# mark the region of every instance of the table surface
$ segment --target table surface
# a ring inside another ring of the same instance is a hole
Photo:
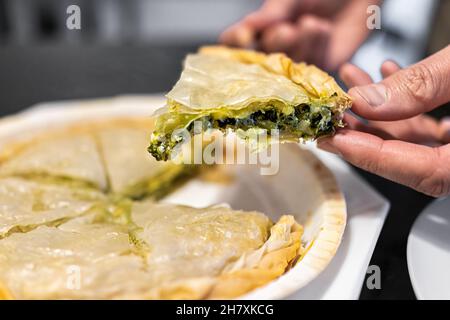
[[[181,62],[186,53],[195,51],[196,46],[123,46],[113,47],[91,46],[60,46],[47,45],[36,47],[0,47],[0,116],[12,114],[39,102],[58,100],[103,97],[121,94],[135,94],[163,92],[171,88],[177,79],[181,68]],[[387,218],[370,264],[379,266],[381,271],[381,289],[369,290],[364,284],[361,292],[360,299],[415,299],[408,273],[406,255],[407,238],[415,218],[432,199],[407,188],[359,170],[358,171],[363,177],[391,202],[391,209]]]

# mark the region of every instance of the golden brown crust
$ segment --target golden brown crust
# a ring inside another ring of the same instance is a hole
[[[283,75],[298,85],[302,87],[312,96],[319,98],[323,97],[328,98],[336,94],[337,96],[337,102],[336,107],[342,112],[351,106],[351,99],[339,86],[332,77],[320,69],[312,65],[308,65],[304,63],[296,63],[284,54],[280,53],[266,54],[250,50],[240,49],[234,49],[222,46],[207,46],[200,48],[199,53],[217,55],[236,60],[243,63],[258,64],[268,71],[279,75]],[[320,93],[316,90],[320,88]]]
[[[227,265],[222,273],[215,277],[208,277],[183,280],[156,288],[147,296],[151,299],[230,299],[238,297],[256,288],[260,287],[281,276],[288,269],[290,262],[297,258],[301,252],[301,239],[303,228],[295,222],[292,216],[283,216],[271,229],[270,237],[262,247],[246,254],[238,260]],[[279,241],[285,241],[289,244],[276,249]],[[282,231],[286,231],[286,227],[290,228],[287,234]]]
[[[10,142],[3,145],[0,154],[0,164],[3,162],[16,155],[29,146],[46,140],[51,140],[60,137],[68,136],[76,134],[95,134],[96,131],[108,128],[121,128],[125,127],[136,128],[142,128],[151,131],[154,127],[154,121],[152,118],[134,117],[125,117],[116,117],[105,120],[93,120],[82,123],[70,123],[63,127],[46,130],[43,128],[41,132],[38,132],[31,137],[25,137],[13,140]],[[14,117],[11,117],[10,121],[14,121]]]
[[[184,280],[176,282],[157,288],[156,288],[149,293],[142,298],[153,300],[193,300],[206,299],[209,293],[212,289],[216,281],[214,277],[205,277],[201,278],[196,278]]]
[[[264,285],[284,274],[288,267],[291,261],[295,259],[299,254],[301,234],[297,233],[292,234],[293,241],[292,245],[267,254],[265,255],[256,267],[234,271],[220,275],[216,284],[208,296],[207,299],[228,299],[235,298]]]
[[[6,287],[7,286],[3,285],[0,281],[0,300],[13,300],[14,298],[13,296]]]

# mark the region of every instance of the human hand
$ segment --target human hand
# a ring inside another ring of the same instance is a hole
[[[339,130],[335,136],[323,138],[318,141],[318,146],[323,149],[340,155],[349,162],[356,166],[434,197],[450,195],[450,132],[450,125],[448,119],[439,123],[422,114],[450,101],[450,45],[447,48],[411,67],[401,70],[393,62],[385,62],[380,70],[385,78],[382,82],[374,85],[368,75],[353,65],[346,65],[341,68],[341,78],[352,88],[349,92],[354,101],[352,111],[362,117],[369,119],[368,123],[361,122],[347,113],[348,128]]]
[[[340,65],[349,60],[371,31],[366,26],[367,14],[367,9],[369,5],[381,3],[381,0],[266,0],[261,8],[225,30],[220,37],[220,42],[229,45],[247,48],[255,48],[269,52],[284,52],[295,60],[308,62],[331,71],[336,70]]]

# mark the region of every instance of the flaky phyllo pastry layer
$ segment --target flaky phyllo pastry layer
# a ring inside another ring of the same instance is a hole
[[[158,162],[146,153],[147,131],[153,122],[131,119],[102,123],[94,123],[49,134],[4,147],[0,165],[0,298],[31,299],[108,299],[112,298],[159,299],[208,299],[237,297],[265,284],[281,275],[303,256],[304,252],[300,240],[304,229],[290,216],[283,216],[275,225],[263,213],[238,211],[222,206],[198,209],[182,206],[157,203],[155,199],[170,191],[174,185],[192,167]]]
[[[172,151],[177,152],[180,146],[186,139],[185,133],[181,134],[179,129],[184,129],[191,135],[198,133],[194,125],[195,120],[200,123],[199,128],[203,130],[218,129],[225,132],[231,130],[236,131],[243,137],[249,139],[263,129],[270,138],[273,130],[277,129],[280,142],[295,142],[315,139],[321,136],[332,134],[336,128],[342,126],[343,112],[351,106],[351,100],[330,76],[316,67],[302,63],[295,63],[283,54],[265,54],[253,51],[233,49],[222,47],[204,47],[196,54],[187,55],[180,79],[168,94],[166,107],[157,112],[156,129],[151,138],[149,151],[157,160],[166,160],[172,157]]]

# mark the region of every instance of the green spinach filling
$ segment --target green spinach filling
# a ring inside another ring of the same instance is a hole
[[[252,128],[258,128],[267,130],[270,136],[270,130],[279,130],[282,137],[284,134],[293,135],[304,138],[332,133],[333,129],[333,121],[330,109],[326,107],[322,107],[316,108],[313,113],[309,105],[302,105],[295,108],[291,114],[285,114],[276,109],[260,110],[255,112],[244,118],[237,118],[211,119],[211,116],[206,118],[212,123],[212,128],[216,128],[224,130],[230,128],[235,129],[240,129],[245,131]]]
[[[191,136],[198,133],[194,131],[194,123],[200,121],[202,125],[202,130],[214,129],[218,129],[225,132],[229,129],[246,131],[254,128],[267,130],[267,135],[271,136],[271,130],[278,130],[280,138],[285,140],[314,139],[326,135],[332,134],[336,127],[340,125],[340,120],[331,111],[329,107],[325,106],[311,106],[304,103],[293,108],[293,112],[286,114],[279,109],[271,106],[242,117],[228,117],[213,114],[202,116],[187,124],[185,128]],[[168,161],[174,148],[183,143],[184,139],[182,135],[173,135],[172,132],[154,132],[148,151],[158,160]]]

